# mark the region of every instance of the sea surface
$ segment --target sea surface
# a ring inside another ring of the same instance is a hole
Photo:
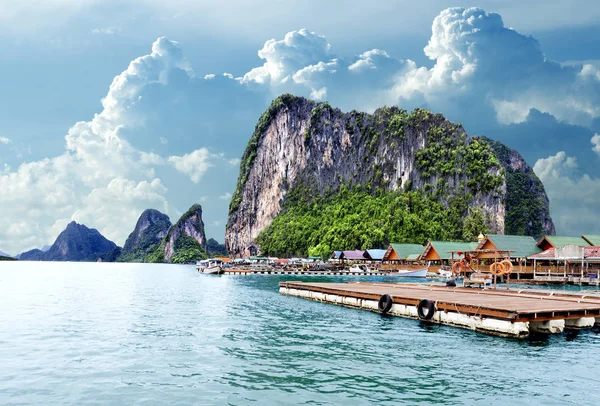
[[[214,276],[198,274],[192,266],[128,264],[0,262],[0,404],[5,405],[225,405],[278,405],[299,404],[322,405],[418,404],[479,405],[600,405],[600,333],[595,330],[518,340],[494,337],[470,331],[282,296],[278,292],[278,282],[287,280],[352,281],[352,277],[256,276]]]

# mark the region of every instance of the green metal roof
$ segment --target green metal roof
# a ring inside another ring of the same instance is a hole
[[[402,244],[390,243],[394,251],[395,251],[399,258],[404,259],[411,255],[420,255],[423,251],[425,247],[419,244]]]
[[[590,245],[585,239],[581,237],[559,236],[544,236],[556,247],[561,247],[566,245],[571,244],[578,246],[588,246]]]
[[[438,254],[441,260],[452,259],[452,253],[447,251],[475,250],[478,245],[478,242],[452,242],[434,241],[430,241],[432,246]]]
[[[488,234],[487,236],[499,250],[514,250],[514,252],[510,252],[510,257],[517,258],[522,258],[542,252],[542,250],[537,246],[537,242],[533,237],[529,236],[499,235]]]
[[[411,261],[415,261],[419,259],[420,254],[411,254],[407,256],[406,259],[407,260]]]
[[[587,241],[593,246],[600,246],[600,235],[583,235],[582,237]]]

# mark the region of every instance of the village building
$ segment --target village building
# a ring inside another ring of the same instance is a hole
[[[571,282],[580,283],[589,283],[592,281],[598,285],[598,278],[600,270],[600,246],[580,246],[573,244],[568,244],[561,247],[550,248],[542,252],[528,257],[533,262],[534,274],[534,279],[550,282],[565,282],[569,279]]]
[[[401,244],[391,243],[385,251],[382,257],[382,261],[390,263],[396,263],[404,261],[407,261],[409,256],[418,258],[418,256],[422,253],[424,248],[423,245],[417,244]]]
[[[477,254],[477,260],[486,259],[502,259],[509,258],[514,261],[521,263],[526,261],[528,256],[540,253],[543,250],[537,246],[537,242],[533,237],[527,236],[501,235],[493,234],[488,234],[483,237],[475,250],[482,251]]]
[[[588,246],[593,245],[582,236],[581,237],[561,236],[544,236],[538,241],[537,246],[543,251],[547,250],[551,248],[555,248],[562,247],[567,245],[584,246]]]
[[[365,251],[364,252],[364,257],[368,260],[374,262],[381,262],[386,252],[386,250],[380,249],[369,249]]]
[[[349,250],[347,251],[343,251],[342,254],[341,258],[342,260],[353,261],[364,261],[368,258],[365,257],[365,251],[361,250]]]
[[[478,245],[478,242],[453,242],[433,241],[429,241],[422,252],[419,257],[419,261],[437,261],[441,263],[449,263],[454,259],[460,258],[460,255],[456,254],[457,252],[472,251],[476,249]]]

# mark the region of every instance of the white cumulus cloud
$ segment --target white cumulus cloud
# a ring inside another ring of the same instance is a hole
[[[212,159],[214,156],[206,148],[202,148],[181,156],[171,156],[167,159],[178,171],[190,177],[193,183],[198,183],[209,168],[213,166]]]
[[[110,27],[97,28],[92,30],[93,35],[94,34],[113,35],[118,33],[121,31],[120,27],[112,26],[108,26]]]
[[[269,85],[277,95],[283,90],[304,92],[315,98],[322,98],[326,95],[320,90],[326,88],[329,101],[346,109],[361,108],[371,110],[385,104],[398,104],[408,109],[423,105],[461,120],[471,113],[475,117],[488,116],[503,124],[523,122],[532,108],[549,113],[572,124],[587,125],[595,118],[600,116],[600,69],[591,63],[575,64],[560,64],[546,59],[537,40],[505,26],[501,16],[478,8],[447,8],[433,20],[431,36],[424,50],[425,55],[434,62],[434,67],[419,66],[415,61],[398,59],[381,49],[374,49],[361,53],[354,61],[348,61],[333,54],[331,46],[325,37],[305,29],[288,32],[282,40],[268,39],[257,55],[266,62],[244,74],[240,82]]]
[[[563,150],[555,155],[540,159],[535,164],[534,171],[543,183],[549,198],[553,221],[561,234],[577,236],[586,233],[600,233],[600,192],[600,178],[591,176],[587,174],[577,175],[578,163],[576,157],[569,157]]]
[[[330,45],[327,41],[324,36],[309,31],[305,29],[288,32],[282,40],[271,39],[266,42],[261,50],[258,51],[258,56],[266,62],[263,65],[253,69],[242,77],[242,82],[246,82],[269,83],[274,85],[284,83],[289,80],[293,74],[308,66],[317,64],[329,60],[329,53]]]
[[[50,243],[69,221],[74,220],[98,229],[101,233],[119,244],[123,243],[141,212],[150,206],[168,212],[167,188],[155,173],[155,169],[170,163],[197,183],[211,165],[210,159],[226,160],[223,154],[212,154],[202,148],[181,157],[173,156],[166,159],[155,153],[141,150],[128,141],[127,134],[138,128],[143,129],[149,114],[140,105],[145,90],[150,86],[168,88],[173,77],[193,77],[193,72],[177,43],[162,37],[153,42],[151,53],[133,60],[125,70],[114,78],[102,103],[103,109],[90,120],[76,123],[67,131],[65,152],[59,156],[23,163],[15,171],[7,166],[0,173],[0,205],[2,212],[0,219],[0,247],[11,252],[19,252]]]
[[[0,144],[4,144],[6,145],[11,143],[12,141],[10,139],[6,137],[1,137],[0,135]]]
[[[600,134],[595,133],[591,140],[591,141],[593,145],[593,151],[599,155],[600,155]]]

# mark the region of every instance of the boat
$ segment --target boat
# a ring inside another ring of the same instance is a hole
[[[441,268],[438,270],[438,274],[443,278],[451,278],[453,277],[453,273],[451,270],[445,269],[441,269]]]
[[[206,274],[219,274],[223,273],[223,261],[219,259],[209,259],[201,261],[197,261],[196,265],[197,271]]]
[[[404,277],[422,277],[422,278],[426,277],[428,270],[428,268],[423,268],[423,269],[411,271],[412,270],[399,270],[397,274],[392,274],[393,276]]]
[[[362,265],[354,264],[347,270],[350,272],[373,272],[373,271],[369,269],[366,265]]]

